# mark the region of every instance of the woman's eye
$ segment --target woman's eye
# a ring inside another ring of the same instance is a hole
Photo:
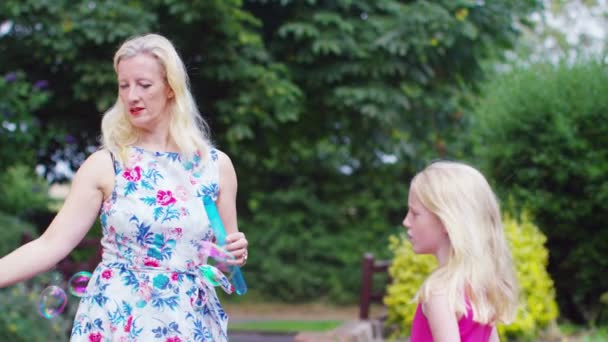
[[[145,89],[149,88],[151,85],[152,84],[142,84],[141,86]]]
[[[128,85],[126,84],[123,84],[119,85],[120,90],[121,89],[125,89],[128,88]]]

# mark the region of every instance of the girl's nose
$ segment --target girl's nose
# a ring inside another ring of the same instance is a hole
[[[406,215],[403,220],[402,222],[402,226],[406,228],[408,228],[409,224],[408,219],[408,215]]]

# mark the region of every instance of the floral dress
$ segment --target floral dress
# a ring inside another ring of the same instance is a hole
[[[219,192],[218,179],[217,150],[211,149],[207,155],[196,154],[188,159],[183,154],[152,152],[135,147],[127,148],[128,160],[124,166],[115,160],[115,186],[111,197],[103,203],[100,216],[103,234],[101,242],[103,250],[102,260],[93,273],[76,314],[71,334],[71,342],[90,341],[164,341],[168,342],[189,341],[227,341],[227,315],[220,304],[213,285],[219,284],[229,294],[233,289],[227,279],[216,269],[216,280],[203,277],[198,267],[207,264],[207,255],[201,245],[214,241],[214,236],[202,202],[202,196],[211,196],[215,201]]]

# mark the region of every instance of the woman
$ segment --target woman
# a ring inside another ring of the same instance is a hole
[[[213,284],[227,284],[220,271],[217,280],[211,281],[203,277],[198,269],[207,262],[206,246],[215,239],[203,206],[202,196],[209,196],[215,200],[227,234],[225,247],[234,257],[230,264],[243,266],[247,259],[247,241],[243,233],[238,232],[236,209],[237,177],[229,157],[211,146],[206,128],[190,92],[185,66],[170,41],[156,33],[130,39],[123,43],[114,56],[114,67],[118,81],[118,97],[114,106],[105,113],[102,122],[102,148],[87,158],[74,177],[71,190],[62,208],[42,236],[0,259],[0,288],[32,277],[51,268],[71,251],[87,233],[100,212],[103,234],[102,240],[103,258],[93,274],[78,308],[70,341],[227,341],[227,316],[218,301]],[[231,292],[231,286],[224,286],[224,291]]]

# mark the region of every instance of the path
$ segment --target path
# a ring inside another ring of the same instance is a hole
[[[299,304],[269,303],[236,303],[224,302],[223,307],[230,317],[230,321],[235,322],[241,321],[264,320],[312,320],[316,321],[325,320],[351,321],[357,319],[359,309],[358,305],[342,306],[337,306],[321,303]],[[247,332],[231,331],[229,326],[229,342],[294,342],[295,333],[278,334],[274,333],[267,334],[255,332]],[[373,305],[371,309],[373,314],[377,314],[381,310],[379,306]]]
[[[293,342],[293,335],[266,334],[248,333],[238,333],[240,332],[232,333],[229,332],[229,341],[232,342]]]

